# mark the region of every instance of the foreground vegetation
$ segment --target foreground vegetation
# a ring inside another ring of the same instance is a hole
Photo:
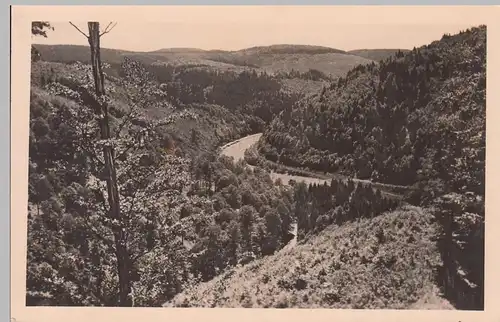
[[[434,241],[437,235],[436,226],[429,211],[413,207],[406,207],[397,211],[385,213],[372,219],[366,218],[345,223],[339,226],[331,225],[320,233],[299,244],[295,248],[281,251],[277,255],[256,261],[241,268],[230,270],[217,278],[178,295],[166,306],[189,307],[252,307],[281,308],[342,308],[357,309],[362,308],[421,309],[431,307],[437,309],[451,308],[450,304],[440,298],[434,284],[435,271],[441,260]]]

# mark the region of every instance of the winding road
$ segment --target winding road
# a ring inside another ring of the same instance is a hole
[[[258,141],[262,135],[262,133],[258,133],[253,135],[247,136],[238,140],[233,141],[221,147],[221,154],[229,157],[233,157],[235,162],[236,162],[244,158],[244,152],[248,149]],[[322,183],[328,180],[322,180],[314,178],[290,175],[271,172],[270,175],[273,180],[281,179],[284,184],[288,184],[289,180],[301,181],[305,181],[307,183]],[[279,251],[282,252],[287,251],[295,247],[297,243],[297,224],[293,223],[291,232],[294,236],[292,240],[283,248]],[[254,166],[249,165],[247,166],[253,169]]]
[[[244,158],[245,151],[257,143],[263,133],[256,133],[231,142],[221,147],[220,154],[230,157],[233,157],[235,162],[236,162]],[[403,186],[381,183],[375,183],[370,180],[354,178],[349,178],[352,180],[359,183],[368,184],[375,188],[379,189],[386,196],[393,198],[401,199],[402,197],[401,192],[395,193],[395,189],[402,189],[399,191],[408,191],[414,188],[407,186]],[[326,179],[322,179],[310,176],[301,176],[271,171],[270,175],[273,181],[280,178],[283,184],[288,184],[291,179],[297,182],[304,182],[307,184],[324,184],[325,182],[329,185],[331,180],[330,178]],[[248,165],[251,169],[255,166]],[[348,179],[345,176],[344,179]]]
[[[233,157],[236,162],[244,158],[244,152],[248,149],[258,141],[262,135],[262,133],[258,133],[253,135],[247,136],[237,140],[231,142],[221,147],[221,154],[229,157]],[[278,173],[274,172],[270,172],[270,176],[274,181],[279,178],[284,184],[288,184],[289,180],[294,180],[297,182],[304,182],[307,184],[322,184],[325,182],[330,183],[329,180],[320,179],[312,177],[301,176]],[[252,168],[254,166],[247,165]]]
[[[244,157],[245,151],[257,143],[263,133],[256,133],[231,142],[221,147],[220,154],[233,158],[235,162],[245,158]],[[274,181],[280,178],[283,184],[288,184],[291,179],[297,182],[304,182],[307,184],[323,184],[326,182],[329,186],[330,182],[330,179],[321,179],[313,177],[301,176],[279,173],[273,171],[269,174]],[[383,191],[388,188],[400,187],[398,188],[412,189],[409,187],[392,185],[388,184],[374,183],[369,180],[350,178],[354,181],[362,183],[366,183],[378,188],[379,188],[384,195],[397,198],[401,198],[403,196],[387,191]],[[296,236],[281,250],[285,251],[295,246],[297,241],[296,239],[297,233],[297,225],[293,223],[291,232]],[[254,168],[251,164],[247,167]]]

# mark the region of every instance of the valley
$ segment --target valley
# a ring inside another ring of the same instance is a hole
[[[483,310],[484,306],[484,201],[486,61],[486,26],[476,26],[414,49],[363,49],[346,51],[329,47],[282,44],[258,46],[235,51],[171,48],[141,52],[72,45],[33,45],[31,68],[28,212],[26,306],[194,307]],[[38,35],[48,25],[33,23],[32,35]],[[104,27],[92,22],[88,31]]]

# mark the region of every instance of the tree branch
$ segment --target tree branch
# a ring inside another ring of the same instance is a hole
[[[112,31],[113,29],[117,24],[116,21],[113,25],[113,22],[110,22],[106,27],[104,31],[99,35],[100,37]]]
[[[131,108],[131,109],[127,115],[121,119],[121,123],[117,126],[117,128],[115,132],[115,136],[116,138],[120,138],[121,131],[122,131],[125,125],[129,123],[130,120],[134,114],[138,114],[139,110],[134,107],[136,106],[132,107]]]
[[[72,22],[68,22],[83,35],[88,39],[90,37],[86,34],[81,30],[74,24]]]

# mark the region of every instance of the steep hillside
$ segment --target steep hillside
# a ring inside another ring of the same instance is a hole
[[[446,36],[441,40],[405,54],[401,53],[384,60],[378,65],[374,64],[358,66],[323,92],[301,101],[298,107],[286,109],[263,135],[260,142],[260,152],[273,161],[278,160],[284,164],[302,166],[322,171],[341,172],[358,177],[393,184],[410,185],[423,180],[440,179],[450,186],[448,191],[462,190],[465,185],[468,191],[479,193],[483,190],[485,124],[486,32],[484,27],[470,30],[454,36]],[[467,150],[467,156],[460,155]]]
[[[172,142],[178,147],[182,147],[184,152],[211,151],[218,145],[239,137],[262,130],[264,125],[272,120],[273,116],[287,106],[292,104],[298,99],[298,95],[293,93],[291,89],[283,86],[279,80],[274,77],[263,74],[244,72],[240,73],[215,71],[193,68],[189,66],[178,67],[166,66],[162,64],[142,64],[148,73],[155,87],[167,93],[163,99],[166,104],[177,108],[190,110],[198,116],[196,120],[179,119],[167,128]],[[34,87],[43,89],[58,84],[74,84],[72,80],[77,74],[80,79],[85,75],[80,69],[81,64],[73,64],[38,61],[32,64],[31,82]],[[117,106],[127,106],[127,94],[122,85],[123,75],[123,60],[121,64],[108,64],[105,68],[110,84],[115,90],[114,95]],[[164,109],[146,108],[150,117],[159,119],[169,114]]]
[[[209,307],[328,308],[347,308],[436,309],[448,309],[453,308],[448,302],[440,297],[435,282],[435,269],[440,263],[439,253],[434,239],[436,235],[436,226],[429,211],[414,207],[408,207],[370,219],[364,219],[339,226],[332,225],[317,235],[291,249],[284,249],[274,256],[253,262],[241,268],[233,269],[209,282],[201,284],[178,295],[164,306],[193,307]]]
[[[360,49],[358,50],[354,50],[348,51],[348,53],[368,59],[375,61],[380,61],[390,57],[391,56],[395,54],[399,51],[405,53],[409,51],[410,50],[402,49]]]
[[[441,277],[449,298],[468,308],[479,309],[483,306],[482,291],[484,280],[484,231],[486,84],[486,26],[482,26],[451,35],[444,35],[441,40],[405,53],[398,53],[376,64],[358,66],[317,95],[306,98],[294,107],[285,109],[260,138],[258,151],[267,158],[290,166],[306,167],[321,172],[339,172],[345,175],[390,184],[412,186],[413,192],[406,197],[413,204],[435,204],[437,208],[436,216],[442,232],[440,247],[446,271]]]

